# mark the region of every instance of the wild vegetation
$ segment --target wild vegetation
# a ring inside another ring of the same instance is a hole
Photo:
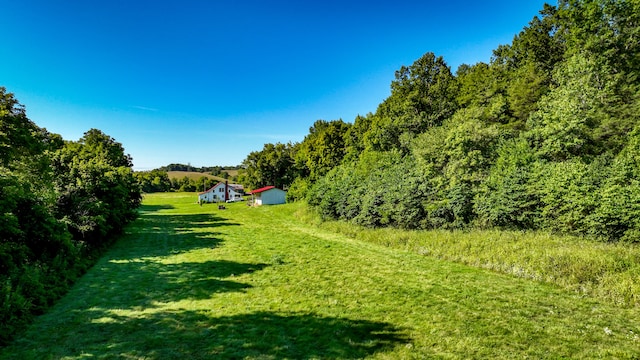
[[[119,143],[99,130],[91,129],[78,141],[63,141],[59,135],[50,133],[28,119],[24,107],[4,87],[0,88],[0,345],[5,343],[36,315],[43,313],[52,303],[68,290],[70,284],[94,262],[97,256],[137,214],[136,210],[141,200],[138,183],[133,176],[131,160]]]
[[[192,193],[145,194],[139,219],[130,225],[125,234],[51,311],[37,319],[24,335],[0,352],[2,359],[151,358],[331,359],[518,358],[635,358],[640,348],[639,307],[624,308],[545,283],[516,278],[400,249],[363,242],[308,223],[303,204],[253,207],[230,203],[226,210],[194,204]],[[458,244],[458,234],[441,232],[439,241]],[[508,235],[485,241],[500,244],[512,243]],[[379,242],[385,237],[374,236]]]
[[[560,0],[557,6],[547,5],[509,44],[496,47],[490,62],[460,66],[454,74],[442,57],[427,53],[411,65],[399,68],[391,85],[391,95],[380,104],[375,113],[357,117],[352,124],[340,120],[316,122],[302,142],[294,144],[267,144],[262,151],[251,153],[245,161],[247,183],[257,186],[275,184],[289,189],[289,200],[305,199],[327,219],[338,219],[368,227],[395,227],[409,229],[475,229],[541,230],[611,241],[636,242],[640,241],[640,77],[640,2],[628,0]]]

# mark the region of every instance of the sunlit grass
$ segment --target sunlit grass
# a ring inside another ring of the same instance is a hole
[[[607,243],[575,237],[555,235],[543,232],[528,232],[492,230],[454,231],[437,230],[429,231],[410,231],[394,229],[368,229],[337,221],[320,223],[314,219],[313,213],[304,208],[299,211],[297,215],[308,223],[315,223],[325,230],[339,233],[358,240],[393,248],[408,250],[425,256],[452,261],[537,281],[552,283],[580,294],[599,298],[605,301],[625,306],[640,306],[640,247],[634,244],[622,243]]]
[[[192,194],[153,194],[145,197],[140,219],[128,228],[128,233],[74,286],[73,290],[10,347],[0,351],[0,358],[18,359],[143,358],[151,359],[214,358],[304,359],[411,358],[631,358],[640,352],[640,311],[636,308],[621,308],[540,282],[495,273],[422,255],[410,248],[399,249],[361,241],[309,224],[294,216],[300,204],[253,208],[240,203],[228,205],[225,211],[209,205],[199,206]]]

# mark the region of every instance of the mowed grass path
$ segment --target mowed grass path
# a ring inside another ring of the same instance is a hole
[[[192,194],[155,194],[146,196],[140,218],[128,228],[128,233],[96,264],[50,312],[40,318],[10,347],[0,350],[0,359],[200,359],[223,358],[272,359],[443,358],[640,358],[640,308],[621,308],[561,290],[556,287],[353,240],[318,229],[295,218],[299,204],[251,208],[241,203],[228,205],[225,211],[212,205],[198,206]]]

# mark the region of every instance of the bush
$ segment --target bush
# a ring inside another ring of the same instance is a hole
[[[501,147],[498,152],[498,158],[489,172],[489,176],[480,186],[475,199],[474,210],[478,217],[477,224],[482,227],[497,227],[515,229],[530,229],[535,227],[539,212],[540,201],[538,194],[534,190],[535,181],[534,177],[537,160],[526,142],[519,140],[512,140]]]
[[[331,170],[326,176],[319,179],[312,187],[308,193],[308,203],[317,208],[322,216],[326,219],[338,219],[347,220],[359,225],[370,227],[391,226],[410,229],[420,228],[425,214],[423,206],[425,184],[422,176],[415,167],[413,158],[409,155],[403,156],[399,153],[395,152],[380,153],[376,152],[370,152],[362,155],[359,160],[341,165]]]
[[[287,192],[286,197],[287,202],[293,202],[305,199],[309,190],[311,186],[311,182],[308,178],[298,177],[293,182],[290,186]]]

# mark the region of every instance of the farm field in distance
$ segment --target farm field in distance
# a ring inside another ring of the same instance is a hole
[[[167,174],[170,179],[181,179],[185,177],[193,180],[197,180],[201,178],[201,177],[205,177],[210,179],[214,179],[218,181],[225,181],[225,179],[221,177],[212,175],[208,173],[197,172],[191,171],[168,171]]]
[[[179,358],[317,359],[527,358],[636,358],[640,352],[640,308],[618,307],[605,301],[581,296],[552,285],[514,277],[357,240],[316,227],[297,218],[301,204],[249,207],[242,203],[228,204],[223,211],[212,205],[198,206],[194,193],[145,194],[140,218],[127,227],[127,232],[72,289],[69,293],[9,346],[0,350],[1,359],[69,359],[92,358],[170,359]]]

